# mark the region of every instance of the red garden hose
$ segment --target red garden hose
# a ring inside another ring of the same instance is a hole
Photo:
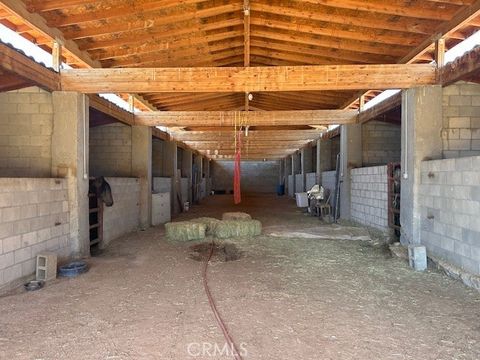
[[[206,293],[209,301],[210,306],[214,315],[218,325],[222,331],[225,338],[229,346],[233,353],[233,357],[237,360],[242,360],[240,353],[239,353],[235,344],[229,333],[227,328],[217,310],[215,302],[209,288],[208,283],[207,274],[208,270],[208,266],[214,250],[215,244],[212,239],[210,251],[205,263],[203,271],[203,282]]]

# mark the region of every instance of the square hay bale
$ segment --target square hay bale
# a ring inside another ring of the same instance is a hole
[[[247,213],[241,212],[227,212],[222,214],[222,220],[251,220],[251,216]]]
[[[206,235],[214,235],[215,230],[216,226],[220,223],[220,220],[215,218],[207,217],[199,217],[201,218],[196,218],[189,221],[199,223],[206,225]]]
[[[170,222],[165,224],[166,235],[168,239],[175,241],[187,241],[204,239],[206,231],[206,225],[202,223],[186,221],[182,221],[178,222]]]
[[[215,237],[222,239],[230,238],[235,237],[247,237],[260,235],[262,227],[261,222],[257,220],[222,220],[216,227],[214,233]]]

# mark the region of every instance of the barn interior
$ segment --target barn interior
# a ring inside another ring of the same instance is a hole
[[[476,359],[480,353],[480,109],[480,0],[471,0],[45,0],[0,0],[0,358],[31,359],[420,359]],[[261,232],[221,235],[219,228],[228,223],[224,214],[249,213],[246,223],[261,224]],[[200,229],[198,237],[175,242],[168,229],[178,226]],[[73,277],[56,275],[73,261],[87,265],[88,271]],[[47,274],[55,273],[32,292],[23,285]],[[317,184],[323,195],[306,194]]]

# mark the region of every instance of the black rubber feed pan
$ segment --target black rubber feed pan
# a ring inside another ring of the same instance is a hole
[[[24,288],[28,291],[33,291],[41,289],[44,286],[45,282],[41,280],[32,280],[24,284]]]
[[[79,275],[88,271],[88,267],[86,262],[84,261],[74,261],[60,267],[58,272],[59,276],[66,277],[75,277]]]

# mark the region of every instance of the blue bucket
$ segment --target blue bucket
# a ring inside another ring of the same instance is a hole
[[[278,185],[277,188],[277,195],[280,196],[284,195],[285,191],[285,187],[282,183],[282,185]]]

